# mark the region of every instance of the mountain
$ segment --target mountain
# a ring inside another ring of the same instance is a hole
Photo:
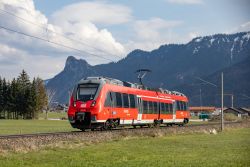
[[[82,78],[88,76],[105,76],[133,82],[137,82],[137,78],[135,71],[140,68],[147,68],[153,71],[147,75],[143,81],[145,85],[152,87],[158,87],[160,86],[171,90],[172,89],[177,88],[181,90],[178,86],[179,85],[191,84],[194,80],[195,77],[202,77],[206,78],[210,75],[214,75],[218,71],[232,67],[236,64],[241,62],[249,57],[250,49],[250,32],[242,32],[240,33],[225,35],[227,34],[220,34],[209,36],[195,38],[186,44],[172,44],[164,45],[150,52],[139,50],[135,50],[128,54],[127,57],[117,62],[93,66],[89,65],[85,60],[78,60],[71,56],[67,60],[64,70],[53,78],[47,83],[47,89],[52,90],[55,92],[54,100],[65,103],[68,99],[68,91],[70,91],[75,83]],[[193,96],[193,92],[186,94],[189,96]],[[198,105],[197,102],[193,105]]]
[[[78,81],[82,78],[86,77],[87,76],[94,76],[98,75],[95,71],[95,69],[84,60],[78,60],[74,57],[73,56],[69,56],[66,61],[65,67],[64,68],[62,72],[61,72],[53,78],[48,81],[46,85],[46,89],[51,93],[48,94],[54,95],[53,100],[54,101],[61,103],[67,103],[68,101],[69,93],[72,89],[75,84]]]
[[[232,103],[232,94],[233,96],[233,101],[234,105],[239,106],[250,106],[250,98],[248,97],[250,94],[250,57],[248,57],[242,61],[231,66],[218,71],[203,78],[199,78],[210,83],[207,83],[197,79],[193,79],[190,83],[183,84],[176,87],[174,89],[182,92],[185,94],[189,95],[189,103],[192,105],[202,105],[207,106],[211,105],[220,106],[221,104],[221,74],[223,71],[224,94],[224,103],[227,107],[231,107]]]

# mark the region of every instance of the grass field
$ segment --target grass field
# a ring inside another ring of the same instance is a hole
[[[15,134],[28,134],[32,133],[51,132],[55,132],[70,131],[74,130],[70,125],[68,121],[66,120],[0,120],[0,135]]]
[[[48,112],[48,118],[51,119],[59,119],[66,118],[67,120],[67,112]],[[45,119],[46,117],[46,113],[42,112],[44,113],[39,113],[39,119]]]
[[[62,148],[49,148],[38,151],[27,153],[11,153],[4,156],[0,156],[0,167],[19,166],[36,166],[34,167],[45,166],[49,167],[56,166],[99,166],[159,166],[163,167],[168,166],[216,166],[250,166],[250,161],[249,157],[250,151],[250,131],[249,127],[244,129],[235,129],[214,135],[208,134],[178,135],[173,135],[161,137],[127,138],[120,140],[103,143],[87,145],[81,147],[66,145]]]
[[[35,133],[54,132],[62,132],[67,131],[78,130],[72,128],[69,123],[68,120],[1,120],[0,118],[0,135],[19,134],[28,134]],[[188,124],[209,124],[209,122],[205,121],[207,122],[191,122]],[[57,114],[54,114],[54,118],[56,118]]]

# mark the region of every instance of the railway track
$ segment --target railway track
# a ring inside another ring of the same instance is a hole
[[[52,136],[62,136],[71,135],[75,135],[91,134],[99,133],[112,132],[114,133],[122,131],[145,131],[154,129],[154,128],[150,128],[146,127],[140,128],[125,127],[123,128],[118,128],[110,130],[102,131],[98,130],[92,131],[84,131],[86,132],[79,131],[61,132],[46,133],[42,133],[24,134],[4,135],[0,135],[0,139],[11,139],[26,138],[30,138]],[[184,128],[201,127],[206,127],[220,125],[220,123],[216,122],[215,123],[197,124],[186,124],[188,125],[178,127],[178,125],[170,126],[172,127],[165,126],[161,126],[155,129],[170,128],[176,128],[176,129],[180,128]],[[242,122],[225,122],[225,124],[239,124]]]

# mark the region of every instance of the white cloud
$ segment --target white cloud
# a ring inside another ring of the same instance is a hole
[[[10,80],[14,77],[18,76],[22,69],[25,69],[31,77],[38,76],[44,78],[48,78],[52,77],[57,73],[61,71],[61,70],[64,66],[65,58],[63,57],[50,57],[49,60],[47,56],[39,55],[34,56],[29,54],[29,53],[22,50],[17,49],[3,44],[0,44],[0,68],[1,74],[0,76]]]
[[[166,20],[159,18],[152,18],[148,20],[138,20],[134,22],[134,24],[133,28],[135,33],[135,37],[134,39],[129,41],[125,46],[130,50],[137,49],[137,48],[145,50],[150,50],[158,48],[159,46],[163,44],[176,42],[177,38],[179,38],[177,34],[173,32],[173,28],[177,27],[182,25],[182,21],[176,21]]]
[[[228,32],[230,33],[241,32],[245,32],[250,31],[250,21],[246,22],[237,27],[230,31]]]
[[[167,2],[177,4],[203,4],[203,0],[166,0]]]
[[[172,28],[178,26],[183,22],[179,21],[167,21],[160,18],[152,18],[148,20],[139,20],[135,22],[134,28],[139,38],[146,39],[153,39],[151,38],[159,39],[162,34],[161,35],[161,31],[164,31],[170,28]]]
[[[201,36],[201,33],[195,32],[189,32],[187,36],[188,40],[192,40],[194,38]]]
[[[132,19],[131,12],[130,8],[127,7],[122,5],[112,4],[105,1],[95,1],[91,2],[82,2],[69,5],[54,13],[52,17],[56,23],[61,21],[65,22],[71,22],[72,24],[80,22],[91,22],[97,24],[109,24],[107,25],[125,23],[131,20]],[[59,18],[63,18],[64,19],[59,19]]]
[[[106,28],[100,29],[94,24],[118,24],[126,22],[130,20],[130,10],[126,7],[119,5],[110,5],[105,2],[99,2],[77,3],[81,6],[83,4],[89,7],[88,13],[81,13],[82,9],[77,7],[77,5],[71,5],[58,11],[53,14],[53,19],[49,20],[46,16],[39,11],[35,9],[33,0],[27,0],[23,1],[17,0],[3,0],[0,4],[0,9],[13,13],[17,16],[35,24],[35,26],[1,11],[0,25],[22,32],[32,35],[40,37],[47,40],[65,45],[83,51],[81,53],[49,43],[4,30],[0,28],[0,47],[0,63],[1,65],[0,76],[3,75],[7,78],[11,78],[19,73],[23,68],[30,72],[35,76],[39,75],[45,79],[51,77],[59,72],[63,67],[67,56],[71,55],[85,59],[91,64],[97,64],[109,62],[107,60],[99,58],[89,54],[85,53],[86,51],[113,60],[118,60],[119,58],[113,55],[123,56],[127,55],[122,44],[116,41],[112,34]],[[41,27],[42,26],[57,33],[53,33]],[[15,67],[9,66],[10,62],[15,63]],[[64,38],[64,37],[76,39],[74,41]],[[62,18],[63,15],[68,16],[67,19]],[[64,35],[62,36],[58,35],[58,33]],[[86,18],[82,16],[86,14]]]

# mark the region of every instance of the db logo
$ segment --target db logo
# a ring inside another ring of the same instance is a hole
[[[85,108],[86,107],[86,103],[84,103],[80,105],[82,106],[80,107]]]

